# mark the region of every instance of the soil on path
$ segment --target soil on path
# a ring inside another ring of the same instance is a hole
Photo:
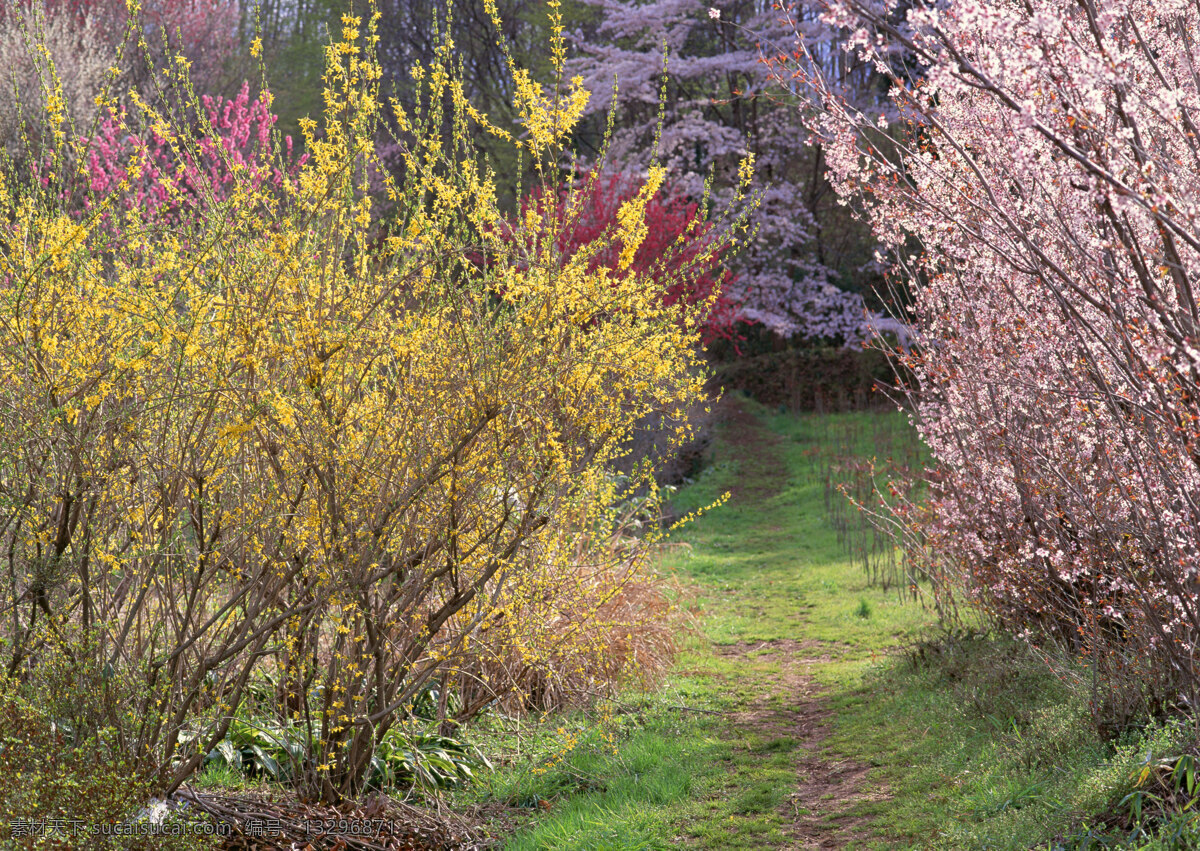
[[[810,671],[815,663],[828,662],[838,647],[813,641],[781,640],[754,644],[732,644],[716,647],[716,652],[727,657],[766,659],[778,665],[779,674],[768,679],[765,690],[730,717],[732,724],[763,737],[795,739],[801,751],[794,790],[787,796],[782,813],[789,849],[838,849],[869,838],[865,819],[848,814],[854,804],[887,796],[865,783],[869,765],[841,759],[826,747],[834,714],[828,698]],[[730,488],[731,502],[759,503],[778,493],[786,483],[786,468],[779,458],[781,438],[765,429],[734,397],[726,397],[719,410],[726,429],[725,439],[738,458],[746,486]]]

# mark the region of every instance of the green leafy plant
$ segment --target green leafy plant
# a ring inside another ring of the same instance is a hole
[[[296,728],[269,721],[253,721],[242,719],[233,719],[226,736],[215,744],[203,760],[203,767],[224,767],[251,779],[265,778],[275,781],[290,780],[302,764],[306,746],[302,733]],[[184,744],[203,739],[203,734],[194,731],[180,736]]]
[[[485,756],[474,747],[456,738],[428,733],[408,734],[398,729],[392,729],[383,738],[377,747],[371,763],[371,774],[368,788],[381,788],[411,786],[426,790],[455,789],[474,779],[479,768],[491,770],[492,766]]]
[[[118,732],[109,726],[87,731],[51,714],[53,700],[46,694],[23,693],[15,682],[0,675],[0,835],[3,848],[79,849],[82,836],[67,829],[48,829],[42,836],[11,837],[11,826],[23,820],[64,820],[92,825],[129,823],[144,817],[146,803],[156,793],[150,776],[120,750]],[[207,847],[208,840],[192,831],[176,838],[167,833],[149,836],[93,837],[87,848],[170,849]],[[180,815],[170,814],[167,819],[174,820]]]

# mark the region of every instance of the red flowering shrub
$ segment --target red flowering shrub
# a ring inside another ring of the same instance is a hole
[[[644,223],[648,231],[626,269],[620,269],[621,242],[601,238],[617,229],[619,211],[643,188],[645,181],[617,174],[605,177],[586,175],[580,179],[585,186],[582,204],[566,205],[566,188],[555,197],[542,188],[523,198],[519,220],[524,223],[535,210],[537,219],[553,229],[554,245],[563,262],[601,245],[589,263],[589,271],[607,268],[613,277],[642,276],[655,286],[665,286],[664,304],[709,305],[703,321],[703,340],[706,344],[716,339],[738,341],[737,323],[744,320],[739,305],[724,295],[735,276],[720,264],[722,251],[712,251],[713,223],[705,219],[698,204],[665,189],[654,195],[646,205]]]

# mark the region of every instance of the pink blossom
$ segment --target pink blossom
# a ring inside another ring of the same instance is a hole
[[[963,0],[900,17],[890,4],[846,0],[829,4],[825,21],[854,30],[858,57],[884,70],[900,48],[921,72],[889,71],[895,118],[883,138],[876,119],[838,90],[798,31],[795,52],[773,61],[777,83],[808,99],[810,127],[827,154],[837,191],[860,207],[893,260],[891,273],[916,291],[915,348],[902,357],[918,379],[911,398],[920,432],[937,460],[928,472],[929,502],[905,517],[914,557],[942,591],[953,587],[1015,633],[1067,642],[1111,676],[1194,689],[1200,682],[1197,566],[1200,562],[1200,237],[1200,79],[1193,72],[1200,62],[1200,9],[1183,1],[1113,0],[1099,8],[1082,0],[1034,0],[1019,4]]]

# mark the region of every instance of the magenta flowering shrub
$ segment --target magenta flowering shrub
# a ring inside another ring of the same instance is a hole
[[[893,2],[830,2],[825,20],[853,32],[851,47],[891,77],[894,120],[871,117],[844,98],[804,60],[779,59],[776,79],[821,107],[811,129],[825,149],[838,192],[861,201],[876,233],[916,291],[918,349],[907,358],[919,381],[917,422],[936,459],[927,509],[908,518],[920,524],[913,555],[1003,626],[1034,638],[1055,638],[1089,659],[1108,682],[1160,705],[1196,702],[1200,675],[1200,319],[1196,293],[1200,275],[1200,6],[1177,1],[965,0],[901,13]],[[917,61],[912,77],[894,73],[885,60],[895,44]],[[1118,704],[1098,701],[1097,711],[1119,712]]]
[[[706,345],[719,338],[731,342],[736,350],[739,322],[746,321],[738,304],[725,295],[735,278],[723,262],[722,251],[711,251],[717,229],[712,220],[706,220],[700,206],[666,187],[649,198],[644,211],[645,234],[629,262],[621,263],[621,245],[616,243],[595,254],[588,263],[589,272],[604,268],[612,279],[626,279],[635,274],[663,289],[663,305],[685,304],[703,313],[701,341]],[[575,187],[549,192],[541,185],[521,199],[521,207],[513,220],[502,225],[506,239],[523,240],[527,249],[552,232],[555,246],[565,264],[582,251],[590,251],[619,226],[622,209],[642,191],[646,181],[619,174],[604,175],[580,174]],[[546,233],[524,234],[521,225],[532,213],[546,223]],[[573,191],[583,199],[572,208],[568,203]]]
[[[154,217],[178,221],[225,199],[239,180],[257,189],[265,184],[279,185],[304,162],[306,155],[295,158],[291,136],[285,137],[278,157],[271,133],[277,117],[269,111],[267,95],[251,100],[247,83],[233,99],[204,95],[200,100],[207,121],[194,149],[177,150],[151,128],[139,134],[131,133],[127,115],[109,115],[100,123],[99,132],[87,142],[87,167],[90,189],[96,199],[119,202],[126,210],[139,208]]]

